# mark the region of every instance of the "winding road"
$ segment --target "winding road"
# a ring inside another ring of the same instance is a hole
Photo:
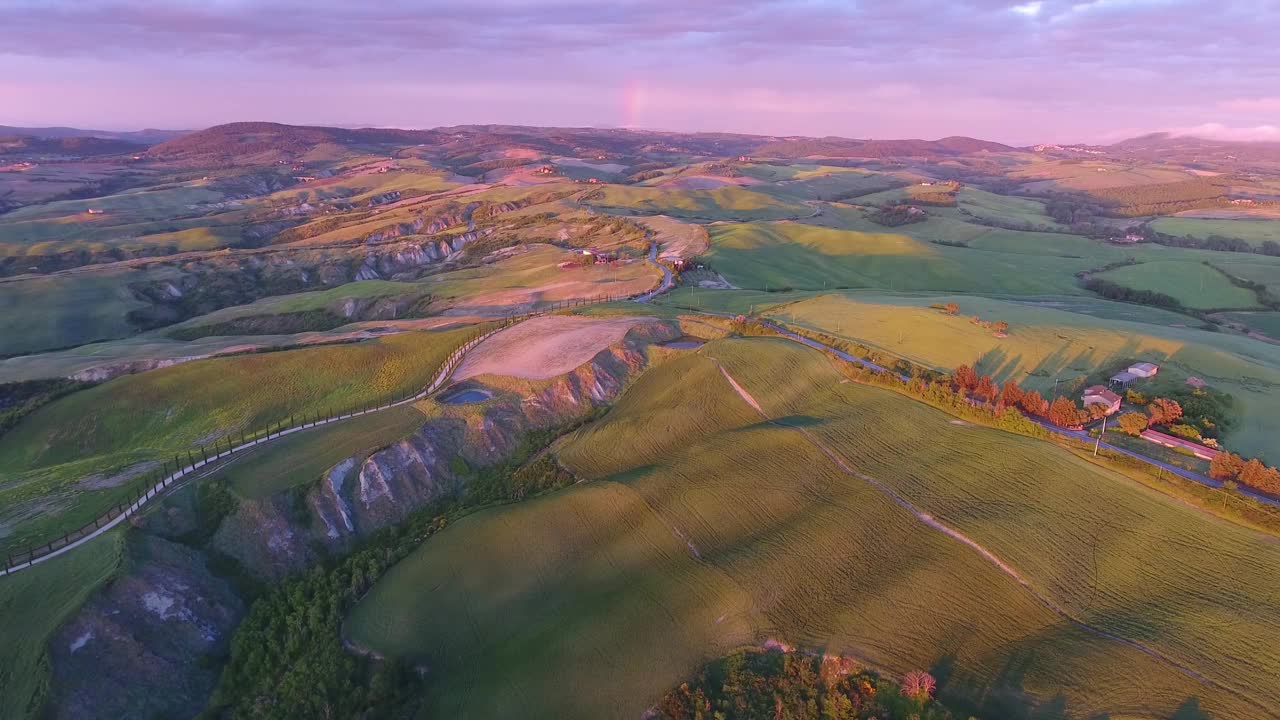
[[[440,371],[427,388],[408,398],[367,409],[344,414],[288,428],[221,450],[206,459],[202,459],[163,478],[122,511],[119,515],[104,521],[87,534],[37,557],[0,569],[0,577],[12,574],[70,552],[119,526],[156,498],[184,480],[195,479],[221,461],[229,459],[244,450],[253,448],[292,434],[413,403],[426,398],[444,387],[468,351],[493,335],[515,324],[546,313],[536,312],[477,337],[460,347]],[[657,261],[657,244],[652,242],[647,260],[662,272],[662,279],[655,288],[630,299],[644,303],[650,302],[652,298],[671,289],[675,278],[668,267]]]

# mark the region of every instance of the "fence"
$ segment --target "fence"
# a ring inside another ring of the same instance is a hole
[[[487,324],[445,358],[428,386],[417,392],[337,413],[331,410],[325,414],[291,415],[252,433],[241,431],[239,444],[234,444],[230,437],[219,438],[211,445],[187,451],[184,459],[181,454],[162,462],[161,469],[144,477],[126,501],[115,505],[86,525],[68,532],[46,544],[7,555],[1,576],[36,564],[40,560],[101,533],[141,511],[148,502],[169,489],[177,482],[239,452],[300,431],[361,416],[424,399],[444,386],[462,361],[469,350],[499,331],[532,318],[572,309],[631,298],[627,296],[606,295],[597,297],[559,301],[539,310],[505,316],[495,325]]]

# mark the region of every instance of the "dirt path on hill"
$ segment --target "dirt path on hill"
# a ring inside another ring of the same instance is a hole
[[[1238,689],[1209,677],[1153,648],[1077,619],[1070,612],[1036,589],[1014,568],[990,550],[958,530],[943,523],[915,506],[907,499],[883,483],[854,469],[839,455],[805,428],[790,425],[770,418],[753,396],[734,379],[723,365],[717,360],[721,373],[742,400],[756,410],[767,423],[798,432],[827,457],[843,472],[870,484],[913,515],[921,523],[967,546],[1025,589],[1042,605],[1064,620],[1098,637],[1123,644],[1168,665],[1189,677],[1237,697],[1266,711],[1271,712],[1267,704]]]

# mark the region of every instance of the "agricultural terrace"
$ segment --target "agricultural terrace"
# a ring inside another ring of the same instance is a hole
[[[1280,433],[1280,354],[1273,345],[1250,338],[1152,322],[1161,311],[1098,300],[1076,299],[1015,302],[968,296],[896,296],[879,293],[852,292],[825,294],[769,309],[756,309],[770,319],[823,333],[928,367],[948,371],[965,363],[1003,383],[1011,381],[1051,396],[1056,386],[1061,394],[1077,395],[1089,378],[1096,381],[1138,359],[1158,363],[1161,374],[1134,387],[1150,394],[1182,387],[1187,377],[1196,376],[1236,398],[1237,421],[1225,438],[1227,446],[1246,456],[1273,454],[1275,437]],[[991,328],[970,321],[975,316],[985,321],[1010,323],[1007,337],[998,338]],[[958,303],[959,313],[953,316],[931,306]],[[1137,316],[1123,317],[1130,310],[1140,311]]]
[[[130,481],[178,455],[289,419],[362,407],[424,388],[431,381],[446,356],[475,333],[475,327],[398,334],[364,342],[195,361],[116,379],[68,396],[40,408],[0,438],[0,508],[5,534],[0,539],[0,549],[11,548],[85,524],[135,489]]]
[[[347,619],[347,633],[361,647],[433,667],[427,714],[479,717],[636,717],[702,664],[737,647],[771,640],[855,655],[888,672],[946,667],[943,701],[986,717],[1020,716],[1037,709],[1077,717],[1171,714],[1191,697],[1211,716],[1265,719],[1280,700],[1280,610],[1266,600],[1280,588],[1280,552],[1267,538],[1185,506],[1042,441],[954,422],[952,417],[888,391],[847,383],[822,354],[785,341],[754,339],[714,342],[645,372],[604,419],[575,433],[558,446],[559,460],[587,482],[527,502],[483,510],[454,523],[389,571]],[[429,606],[421,602],[422,588],[434,588]]]

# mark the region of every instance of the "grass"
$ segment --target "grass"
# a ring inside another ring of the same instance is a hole
[[[925,667],[943,678],[943,700],[987,717],[1168,715],[1192,698],[1215,717],[1263,718],[1280,698],[1280,612],[1266,599],[1275,590],[1280,554],[1264,537],[1189,508],[1041,441],[951,422],[951,417],[886,391],[847,384],[820,354],[778,340],[722,340],[646,372],[603,420],[575,433],[559,449],[560,460],[588,482],[526,503],[483,510],[451,525],[386,574],[348,619],[348,635],[362,646],[433,668],[425,715],[483,717],[635,717],[705,661],[733,648],[770,639],[854,655],[892,673]],[[1255,699],[1252,703],[1188,677],[1162,661],[1068,623],[972,548],[928,527],[870,482],[842,471],[798,431],[764,423],[721,377],[720,361],[771,415],[818,437],[853,466],[984,545],[1022,574],[1030,587],[1087,623],[1142,643]]]
[[[1274,339],[1280,340],[1280,312],[1266,311],[1264,312],[1232,312],[1222,313],[1223,317],[1230,321],[1244,324],[1250,328],[1261,332]]]
[[[630,262],[561,268],[559,264],[572,260],[573,253],[553,246],[537,244],[523,247],[523,251],[501,261],[431,276],[419,284],[442,302],[449,304],[455,313],[504,314],[521,307],[542,306],[567,299],[637,294],[656,286],[660,279],[659,271],[648,263],[638,259]]]
[[[424,388],[432,380],[444,358],[477,330],[470,327],[434,332],[410,332],[366,342],[195,361],[137,375],[124,376],[44,406],[0,438],[0,521],[8,524],[0,549],[44,541],[89,521],[131,492],[129,484],[113,487],[84,487],[82,479],[94,474],[111,475],[145,461],[165,460],[224,438],[239,438],[241,431],[253,431],[284,421],[357,408]]]
[[[975,217],[1043,225],[1055,229],[1065,229],[1045,213],[1045,204],[1035,199],[999,195],[964,186],[957,194],[958,208],[971,212]]]
[[[1090,266],[1085,260],[950,247],[928,243],[904,233],[881,228],[873,233],[794,223],[745,223],[710,227],[712,248],[706,257],[734,286],[759,289],[778,288],[815,289],[861,287],[900,290],[929,290],[1013,294],[1079,294],[1072,273]]]
[[[298,313],[316,310],[339,308],[346,300],[363,300],[393,298],[415,299],[424,295],[422,284],[379,280],[368,280],[349,283],[323,290],[268,297],[252,303],[225,308],[166,328],[165,332],[189,330],[240,318]]]
[[[290,488],[313,482],[331,467],[349,457],[364,456],[404,437],[421,427],[426,416],[416,404],[398,407],[287,437],[254,451],[248,456],[218,472],[215,476],[226,480],[239,496],[252,500],[264,499]]]
[[[1235,260],[1235,256],[1226,256],[1211,260],[1215,266],[1234,276],[1262,284],[1274,293],[1280,293],[1280,260],[1272,258],[1255,258],[1244,256],[1248,259]]]
[[[147,303],[137,299],[129,288],[130,284],[176,278],[179,274],[178,269],[158,267],[145,270],[113,268],[91,272],[42,276],[0,282],[0,355],[30,353],[128,336],[136,331],[126,318],[130,311],[146,307]]]
[[[1174,297],[1186,307],[1198,309],[1250,309],[1259,307],[1256,296],[1252,291],[1235,286],[1220,272],[1201,263],[1157,260],[1118,268],[1095,276],[1134,289],[1159,292]]]
[[[677,190],[632,186],[604,185],[599,190],[599,196],[588,204],[608,211],[641,214],[663,214],[679,218],[713,221],[724,220],[737,220],[744,221],[808,216],[812,211],[804,205],[776,198],[764,193],[737,186],[728,186],[710,190]]]
[[[4,638],[5,652],[0,655],[0,717],[25,720],[42,717],[41,709],[50,679],[50,670],[47,649],[51,637],[94,591],[114,575],[121,557],[123,533],[113,532],[66,555],[0,579],[0,637]]]
[[[1157,324],[1159,311],[1149,309],[1130,317],[1118,314],[1132,306],[1091,299],[1043,299],[1037,302],[1017,302],[975,297],[934,295],[902,296],[863,292],[822,294],[770,310],[757,306],[757,311],[776,320],[840,337],[929,368],[948,370],[968,363],[1002,383],[1012,380],[1029,389],[1050,393],[1056,387],[1070,393],[1087,378],[1116,365],[1142,360],[1157,362],[1162,370],[1154,381],[1143,381],[1136,389],[1154,391],[1180,384],[1194,374],[1238,400],[1238,424],[1225,438],[1228,446],[1246,455],[1265,455],[1274,449],[1273,439],[1280,430],[1280,354],[1273,345],[1240,336]],[[1004,320],[1011,325],[1007,338],[996,338],[991,330],[969,322],[974,314],[985,320]],[[956,301],[961,313],[953,317],[928,306]],[[703,302],[710,302],[715,295],[703,291]]]
[[[1152,228],[1162,233],[1179,237],[1186,236],[1203,239],[1213,236],[1241,239],[1256,247],[1266,240],[1280,241],[1280,220],[1262,219],[1222,219],[1175,217],[1161,217],[1151,223]]]
[[[163,220],[187,214],[189,205],[217,202],[223,200],[224,195],[197,182],[159,188],[148,187],[133,189],[113,195],[91,199],[58,201],[25,207],[6,214],[3,219],[5,223],[42,219],[62,218],[84,214],[90,209],[104,210],[103,220],[119,214],[136,221],[145,220]]]

